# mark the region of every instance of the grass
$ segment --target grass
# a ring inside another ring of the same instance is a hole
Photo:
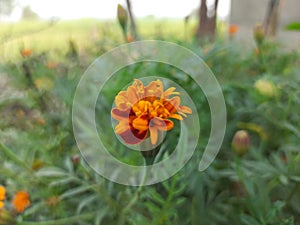
[[[81,20],[61,21],[23,21],[13,24],[9,23],[3,24],[0,23],[0,61],[12,61],[21,59],[20,53],[20,49],[27,48],[33,49],[37,53],[46,52],[55,55],[52,57],[57,57],[57,56],[67,52],[69,40],[74,40],[78,46],[79,50],[89,48],[101,40],[105,41],[105,46],[110,47],[115,46],[123,42],[121,30],[115,20],[107,20],[105,21],[93,19],[79,19]],[[147,39],[155,39],[159,37],[162,39],[171,37],[180,39],[184,38],[184,21],[176,19],[164,20],[140,19],[137,24],[141,37],[147,37]],[[194,27],[194,21],[191,22],[188,27],[188,34]],[[188,38],[192,38],[189,34]]]

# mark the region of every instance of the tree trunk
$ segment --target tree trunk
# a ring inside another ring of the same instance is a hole
[[[264,22],[264,30],[266,35],[269,36],[274,37],[276,34],[277,27],[278,23],[278,19],[279,11],[280,0],[270,0],[268,6],[265,19]]]
[[[207,4],[207,0],[201,0],[201,5],[198,12],[199,23],[197,31],[197,36],[200,41],[203,39],[208,39],[212,41],[214,40],[216,32],[216,28],[217,10],[219,0],[215,0],[214,5],[213,11],[209,13],[208,12]],[[212,15],[210,18],[208,15],[208,14]]]
[[[134,39],[137,39],[137,29],[134,17],[132,11],[131,2],[130,0],[126,0],[126,2],[128,10],[130,21],[130,25],[131,23],[130,28],[131,34],[133,35]]]

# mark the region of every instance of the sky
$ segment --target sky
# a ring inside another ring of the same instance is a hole
[[[125,6],[125,0],[18,0],[18,5],[11,16],[9,20],[19,20],[21,13],[21,7],[24,6],[29,5],[33,11],[37,13],[42,18],[48,19],[52,17],[57,17],[61,19],[68,19],[87,18],[85,17],[94,18],[107,19],[116,17],[117,4],[119,3]],[[189,14],[190,12],[199,7],[200,0],[131,0],[133,12],[136,17],[143,17],[151,15],[161,18],[165,17],[170,18],[182,18]],[[221,19],[226,17],[229,13],[230,4],[230,0],[219,0],[218,14]],[[208,0],[209,3],[212,0]]]

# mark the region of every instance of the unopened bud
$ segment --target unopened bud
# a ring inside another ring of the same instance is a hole
[[[73,155],[71,158],[71,160],[74,165],[78,165],[80,163],[80,159],[81,159],[79,155]]]
[[[265,36],[265,32],[263,26],[261,24],[257,24],[254,28],[253,32],[254,38],[256,42],[256,43],[260,45],[264,40]]]
[[[118,20],[121,27],[124,33],[126,33],[127,28],[128,16],[126,9],[122,6],[123,5],[118,4],[117,13]]]
[[[250,138],[248,132],[244,130],[240,130],[235,133],[235,134],[232,141],[232,146],[233,150],[237,155],[241,156],[247,153],[249,149],[250,145]]]
[[[276,86],[270,81],[264,79],[260,79],[256,81],[254,85],[255,89],[262,95],[266,96],[267,97],[273,97],[277,95],[278,94],[278,90]]]

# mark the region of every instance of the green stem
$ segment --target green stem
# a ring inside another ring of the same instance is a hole
[[[22,167],[30,172],[32,172],[32,169],[22,160],[11,150],[6,146],[2,143],[0,141],[0,150],[12,161],[18,165]]]
[[[92,213],[88,213],[74,216],[61,219],[56,220],[44,221],[39,222],[29,221],[24,221],[18,222],[18,225],[62,225],[75,223],[79,221],[80,220],[86,220],[94,218],[97,212],[90,212]]]
[[[131,208],[136,202],[138,199],[147,179],[147,165],[149,165],[149,161],[147,159],[149,158],[144,158],[144,163],[145,165],[144,170],[145,168],[141,183],[137,190],[135,192],[133,196],[127,205],[122,211],[118,221],[118,224],[124,224],[124,216]],[[153,159],[152,160],[153,162]]]

